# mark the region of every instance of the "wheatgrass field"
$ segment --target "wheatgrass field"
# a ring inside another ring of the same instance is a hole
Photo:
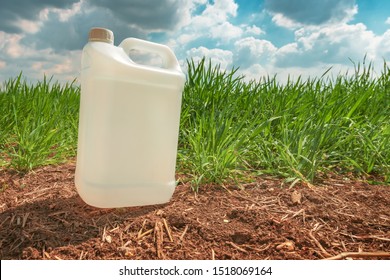
[[[280,84],[275,77],[264,77],[258,81],[249,82],[237,74],[237,69],[223,71],[204,59],[198,62],[187,60],[187,80],[183,94],[177,166],[177,172],[187,175],[196,191],[204,183],[245,182],[253,176],[268,174],[285,178],[289,183],[298,180],[312,182],[321,175],[330,172],[355,175],[374,174],[389,182],[390,166],[390,69],[384,62],[383,69],[374,69],[367,63],[356,63],[354,73],[345,73],[331,78],[326,71],[322,77],[291,80]],[[76,153],[80,89],[76,80],[69,84],[63,84],[47,77],[36,83],[28,83],[22,74],[0,84],[0,168],[26,172],[42,165],[57,164],[74,159]]]

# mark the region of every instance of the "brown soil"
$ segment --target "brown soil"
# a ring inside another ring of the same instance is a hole
[[[259,177],[252,183],[241,186],[203,186],[197,194],[192,191],[189,183],[180,183],[177,187],[171,202],[161,205],[115,209],[99,209],[87,205],[79,198],[74,186],[74,163],[60,166],[50,166],[42,168],[23,176],[7,171],[0,171],[0,259],[312,259],[335,258],[390,259],[390,187],[385,185],[370,185],[363,180],[350,180],[337,175],[328,176],[314,186],[298,183],[294,185],[275,178]]]

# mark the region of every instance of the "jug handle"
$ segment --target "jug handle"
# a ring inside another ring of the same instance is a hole
[[[140,50],[145,50],[145,51],[158,54],[163,60],[163,67],[167,69],[181,72],[180,66],[176,57],[171,49],[167,46],[139,39],[133,38],[127,38],[122,41],[119,46],[128,54],[131,50],[135,49]]]

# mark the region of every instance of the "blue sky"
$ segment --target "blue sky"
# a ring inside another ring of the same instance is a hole
[[[52,76],[57,80],[70,81],[79,76],[81,51],[87,39],[89,29],[94,26],[107,27],[114,32],[116,46],[126,37],[135,37],[169,45],[173,50],[184,67],[187,58],[199,59],[205,56],[226,70],[234,66],[249,79],[257,79],[265,75],[276,75],[283,81],[289,76],[296,77],[319,76],[332,65],[333,74],[342,73],[353,67],[350,59],[358,63],[366,55],[368,60],[374,63],[375,69],[380,73],[384,60],[390,60],[390,1],[385,0],[191,0],[38,0],[2,0],[0,12],[0,82],[14,76],[22,71],[27,79],[41,79],[43,75]]]

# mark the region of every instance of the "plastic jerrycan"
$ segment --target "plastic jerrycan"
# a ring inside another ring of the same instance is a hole
[[[180,118],[181,100],[185,77],[173,52],[167,46],[132,38],[124,39],[119,46],[113,46],[113,34],[110,30],[102,28],[92,28],[89,34],[89,41],[83,49],[81,63],[81,88],[79,128],[75,180],[76,188],[81,198],[89,205],[102,208],[137,206],[167,203],[171,198],[175,188],[175,172]],[[162,58],[163,63],[162,67],[154,67],[133,62],[129,56],[129,52],[134,49],[157,54]]]

